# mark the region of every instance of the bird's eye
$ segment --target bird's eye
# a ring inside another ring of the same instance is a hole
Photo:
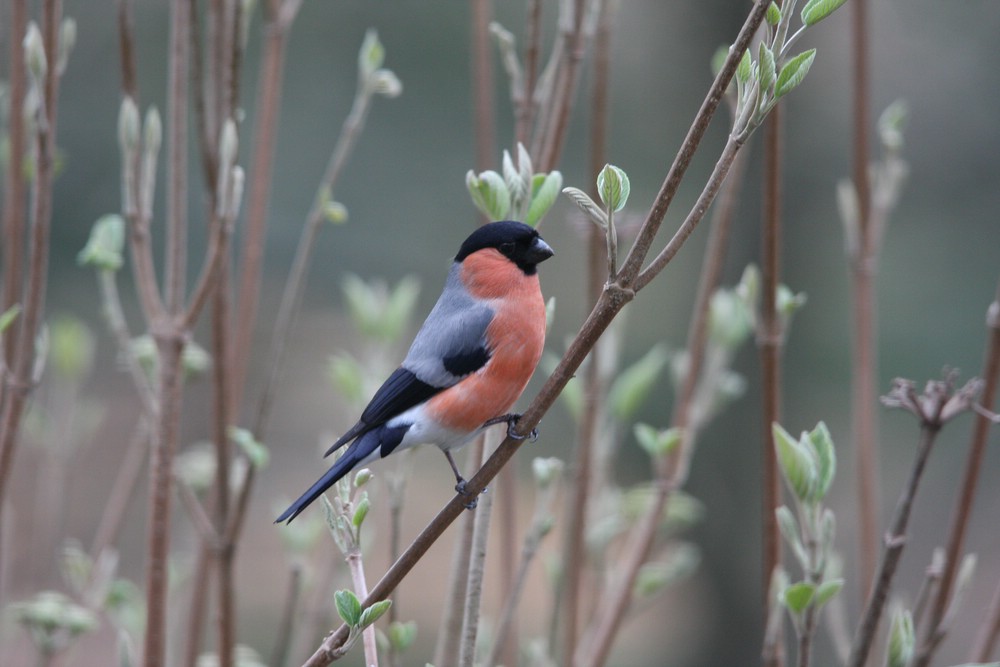
[[[511,242],[505,242],[507,243],[502,243],[499,247],[500,252],[504,255],[510,257],[514,252],[515,248],[515,244]]]

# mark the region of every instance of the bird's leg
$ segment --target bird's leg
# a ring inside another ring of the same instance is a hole
[[[455,491],[461,495],[466,496],[472,495],[466,491],[467,483],[461,474],[449,450],[442,450],[448,461],[452,469],[456,479]],[[478,498],[474,496],[464,504],[465,508],[471,510],[476,508],[478,503]],[[487,491],[484,488],[483,492]]]
[[[533,428],[528,435],[521,435],[517,434],[512,431],[513,426],[519,421],[522,416],[520,413],[508,413],[488,420],[483,424],[483,428],[502,423],[507,423],[507,436],[515,440],[520,440],[529,439],[533,442],[537,440],[538,436],[537,428]]]

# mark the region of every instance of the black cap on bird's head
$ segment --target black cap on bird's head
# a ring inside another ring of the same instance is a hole
[[[554,255],[552,248],[543,240],[535,229],[523,223],[515,221],[499,221],[482,225],[464,241],[455,258],[455,262],[461,262],[467,257],[477,251],[491,248],[497,250],[517,265],[527,276],[536,273],[536,265]]]

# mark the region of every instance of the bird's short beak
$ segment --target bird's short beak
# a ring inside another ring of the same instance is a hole
[[[538,236],[533,242],[527,252],[526,259],[533,264],[539,263],[553,256],[554,252],[550,246]]]

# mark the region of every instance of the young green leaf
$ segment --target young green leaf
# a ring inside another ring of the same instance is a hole
[[[88,266],[99,270],[116,271],[121,268],[123,261],[122,251],[125,243],[125,223],[122,217],[116,214],[108,214],[99,218],[92,227],[87,243],[77,256],[77,262],[82,266]]]
[[[360,528],[371,507],[370,501],[368,498],[367,493],[363,493],[358,503],[352,518],[352,523],[355,528]]]
[[[566,195],[590,217],[591,221],[603,229],[607,230],[607,215],[586,193],[579,189],[574,187],[567,187],[562,189],[562,193]]]
[[[558,171],[554,171],[547,174],[535,174],[532,178],[532,190],[530,203],[523,222],[534,228],[548,211],[554,203],[562,186],[562,174]]]
[[[384,61],[385,53],[384,47],[378,37],[378,32],[374,29],[369,29],[366,32],[363,42],[359,50],[358,60],[359,74],[361,80],[366,81],[377,70],[381,67]]]
[[[466,180],[467,187],[474,203],[481,212],[492,220],[501,220],[507,217],[511,204],[511,197],[507,186],[502,176],[497,172],[490,170],[485,171],[477,176],[471,170],[467,173]]]
[[[759,46],[758,63],[759,61],[759,88],[762,93],[770,93],[770,89],[776,78],[776,67],[775,58],[773,53],[766,43],[762,41]]]
[[[337,590],[334,595],[336,607],[339,615],[344,622],[349,626],[358,626],[360,622],[362,614],[362,610],[361,603],[357,596],[350,590]]]
[[[807,608],[812,601],[816,590],[814,585],[807,582],[799,582],[789,586],[784,590],[783,597],[784,605],[794,614],[800,614]]]
[[[899,607],[893,612],[886,658],[886,667],[906,667],[910,662],[913,656],[915,645],[915,631],[911,612],[905,608]]]
[[[775,509],[775,514],[780,532],[792,550],[802,568],[806,570],[810,568],[809,558],[800,538],[799,527],[794,515],[787,506],[783,505]]]
[[[381,600],[373,604],[361,613],[357,625],[363,629],[374,623],[389,610],[392,605],[391,600]]]
[[[648,424],[639,422],[634,425],[633,431],[639,444],[651,458],[658,459],[669,454],[678,447],[682,440],[682,430],[678,428],[658,429]]]
[[[659,343],[649,350],[643,357],[620,373],[612,384],[608,394],[608,402],[611,412],[620,420],[627,421],[633,416],[648,396],[653,386],[670,357],[666,348]]]
[[[630,184],[627,174],[620,168],[607,163],[597,177],[597,186],[598,192],[605,206],[615,212],[619,211],[626,205],[630,192]]]
[[[390,624],[387,631],[387,635],[390,643],[394,650],[398,652],[404,651],[412,644],[416,637],[417,633],[417,625],[415,621],[403,622],[396,621]]]
[[[836,595],[843,588],[844,580],[840,578],[825,581],[818,586],[815,597],[815,603],[817,608],[822,606]]]
[[[774,26],[778,24],[781,18],[781,10],[775,2],[771,2],[766,11],[765,19],[769,25]]]
[[[749,80],[752,72],[752,59],[748,50],[745,50],[736,70],[736,77],[739,83],[744,84]]]
[[[269,460],[269,452],[266,446],[255,439],[251,431],[239,427],[231,426],[228,433],[231,440],[236,443],[247,457],[253,467],[258,470],[266,466]]]
[[[791,436],[779,424],[775,423],[771,426],[779,464],[786,481],[789,487],[800,501],[809,501],[813,496],[818,477],[815,456],[810,448],[805,447]]]
[[[808,72],[815,58],[816,52],[815,48],[799,54],[791,59],[782,67],[777,79],[775,87],[775,98],[779,98],[785,95],[800,84]]]
[[[836,471],[836,454],[831,435],[824,422],[821,422],[806,436],[816,455],[818,477],[814,500],[821,500],[825,497]]]
[[[809,0],[801,11],[800,16],[802,21],[805,26],[812,26],[827,17],[847,1],[845,0]]]

